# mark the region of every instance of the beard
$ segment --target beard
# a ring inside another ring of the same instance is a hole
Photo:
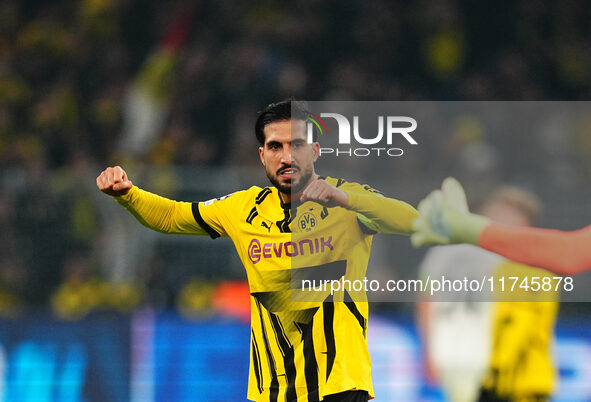
[[[298,165],[293,164],[291,165],[283,165],[277,172],[273,173],[266,169],[266,174],[271,183],[282,193],[291,195],[300,191],[305,187],[310,180],[313,174],[313,170],[314,169],[310,168],[303,170],[300,169]],[[290,180],[287,182],[281,183],[278,178],[280,171],[290,167],[299,170],[299,180],[296,181]]]

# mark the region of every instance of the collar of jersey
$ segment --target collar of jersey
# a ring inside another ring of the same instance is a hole
[[[295,202],[284,203],[279,193],[279,191],[276,187],[272,187],[273,192],[278,198],[280,203],[280,207],[284,210],[288,210],[287,209],[291,210],[293,205],[293,210],[294,213],[301,204],[302,206],[302,203],[298,200]],[[329,181],[332,183],[335,180],[327,176],[318,176],[319,179]]]
[[[269,195],[276,199],[271,200],[270,197],[264,200],[261,204],[257,205],[257,210],[260,215],[270,218],[274,216],[277,212],[275,209],[278,202],[281,210],[291,210],[293,214],[302,203],[298,202],[300,201],[285,203],[283,202],[278,189],[274,186],[270,187],[273,192]],[[319,176],[319,180],[320,179],[328,181],[332,183],[335,180],[326,176]]]
[[[291,209],[291,202],[287,203],[284,203],[279,195],[280,204],[281,208],[285,210],[286,209]]]
[[[273,221],[281,220],[284,215],[284,210],[291,210],[291,203],[284,203],[281,198],[278,189],[273,186],[268,187],[273,191],[259,204],[255,205],[257,210],[258,214],[266,219]]]

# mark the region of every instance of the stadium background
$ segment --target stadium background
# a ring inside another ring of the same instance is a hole
[[[202,395],[201,400],[243,400],[246,388],[248,348],[248,312],[244,310],[244,274],[230,242],[160,235],[142,228],[118,206],[96,190],[94,178],[106,165],[123,165],[135,183],[160,194],[184,200],[203,200],[267,181],[259,165],[252,125],[257,111],[270,102],[290,96],[313,100],[507,100],[587,100],[591,92],[590,3],[527,0],[486,3],[446,0],[402,2],[297,0],[285,4],[271,1],[250,2],[97,0],[61,1],[0,1],[0,368],[0,393],[5,401],[183,401]],[[442,171],[452,172],[468,183],[481,183],[474,172],[486,175],[487,183],[514,183],[537,191],[546,206],[540,226],[574,229],[591,222],[591,134],[587,126],[566,135],[559,130],[540,133],[486,133],[473,121],[442,136],[418,170],[392,170],[401,193],[392,195],[415,204],[442,180]],[[412,304],[375,304],[370,346],[373,352],[377,400],[438,400],[440,394],[423,380]],[[591,326],[588,303],[562,304],[556,351],[561,371],[559,400],[591,401]],[[392,263],[401,276],[412,275],[424,251],[412,249],[405,239],[378,239],[370,271],[379,272]],[[478,196],[477,186],[467,188]]]

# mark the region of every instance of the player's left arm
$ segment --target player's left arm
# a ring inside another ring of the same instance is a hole
[[[337,187],[320,178],[310,184],[304,191],[301,198],[301,202],[312,201],[328,207],[342,207],[356,212],[371,221],[373,227],[380,233],[400,234],[409,235],[413,233],[413,222],[418,216],[417,210],[406,202],[386,197],[377,191],[365,186],[355,183],[345,183],[341,186]]]

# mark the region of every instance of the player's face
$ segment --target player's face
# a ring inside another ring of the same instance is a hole
[[[290,199],[291,194],[296,194],[303,190],[314,174],[314,165],[319,153],[319,143],[307,143],[306,126],[305,121],[295,120],[285,120],[269,124],[264,128],[265,142],[263,146],[259,148],[259,154],[266,171],[267,176],[273,185],[282,193]]]

